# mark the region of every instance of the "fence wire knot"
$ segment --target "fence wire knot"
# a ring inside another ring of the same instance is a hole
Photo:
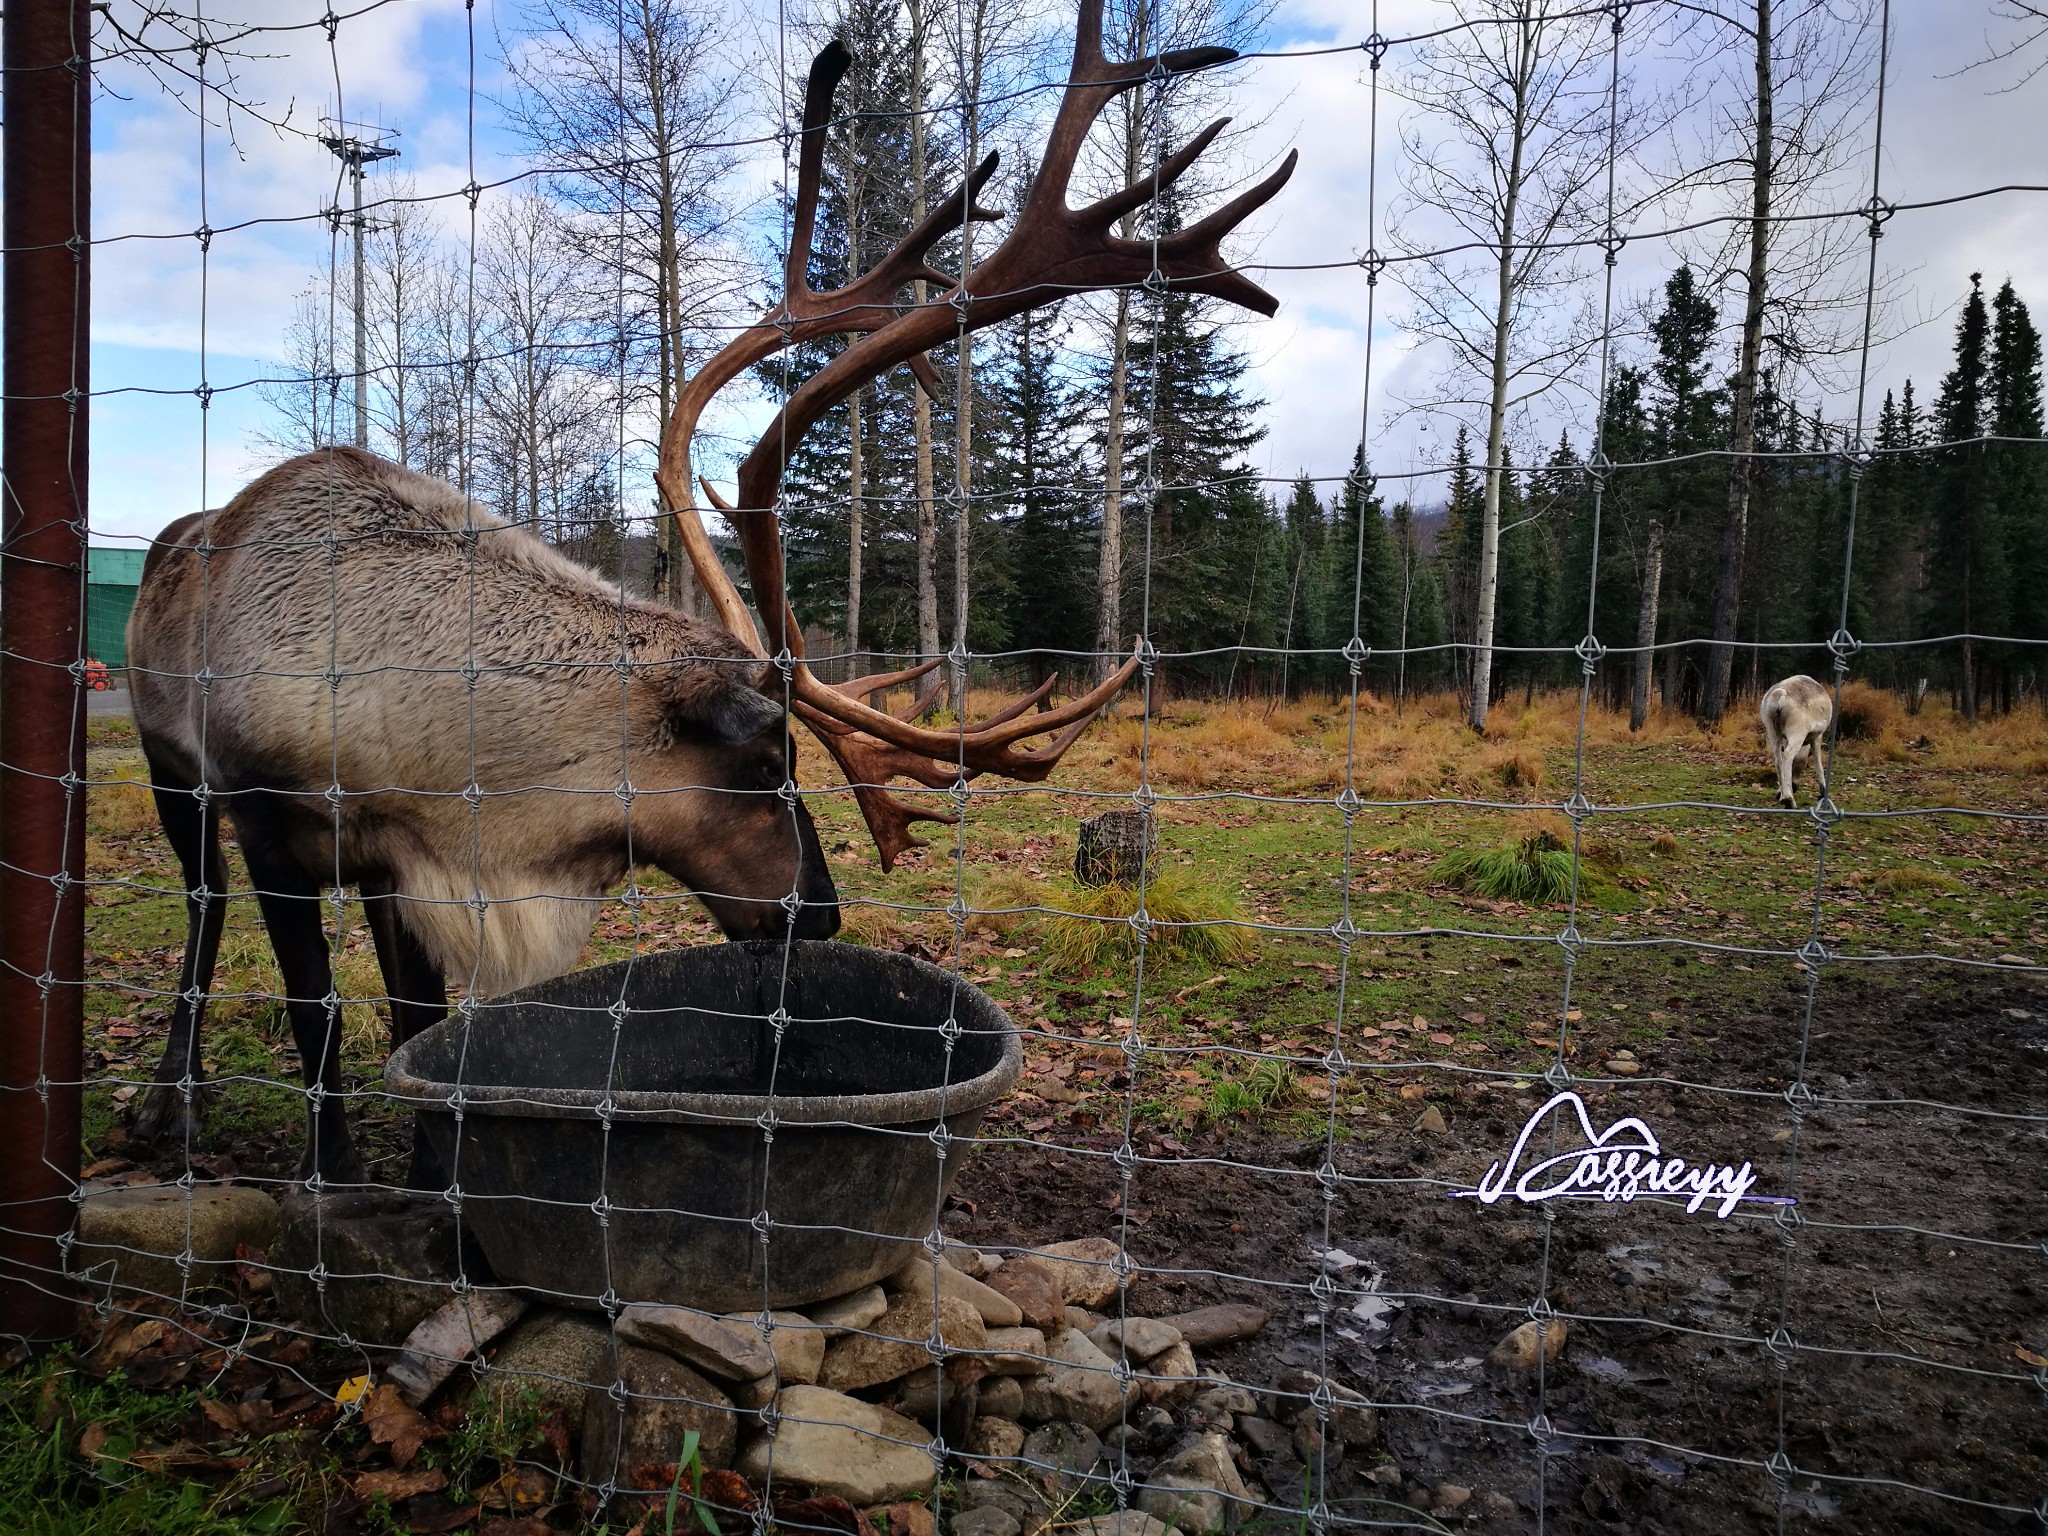
[[[1765,1470],[1778,1487],[1781,1499],[1789,1490],[1789,1486],[1795,1470],[1794,1466],[1784,1451],[1781,1449],[1773,1452],[1764,1464]]]
[[[1376,287],[1380,277],[1388,265],[1388,259],[1379,252],[1376,247],[1368,247],[1366,251],[1357,258],[1357,264],[1366,274],[1368,287]]]
[[[1582,663],[1582,671],[1588,676],[1592,675],[1605,655],[1607,648],[1595,635],[1588,634],[1574,648]]]
[[[1543,1080],[1556,1091],[1567,1091],[1574,1080],[1570,1067],[1561,1059],[1553,1061],[1543,1074]]]

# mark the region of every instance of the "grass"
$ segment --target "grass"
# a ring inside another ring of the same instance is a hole
[[[1467,850],[1446,856],[1434,866],[1435,876],[1453,887],[1495,900],[1512,900],[1541,906],[1570,900],[1574,882],[1574,862],[1570,848],[1549,831],[1539,831],[1507,844],[1481,850]]]
[[[183,1425],[194,1416],[198,1399],[192,1391],[140,1391],[127,1385],[119,1372],[99,1381],[79,1372],[71,1355],[58,1353],[0,1378],[0,1528],[13,1536],[267,1536],[310,1528],[298,1516],[293,1484],[264,1496],[256,1496],[275,1471],[246,1469],[218,1484],[175,1476],[164,1446],[179,1442]]]
[[[1209,965],[1241,965],[1256,953],[1257,944],[1243,908],[1225,889],[1182,868],[1167,868],[1144,885],[1141,905],[1150,924],[1145,945],[1147,953]],[[1093,888],[1069,883],[1051,892],[1047,904],[1059,909],[1042,920],[1040,941],[1047,963],[1058,971],[1077,974],[1132,960],[1139,951],[1138,930],[1129,922],[1140,910],[1141,890],[1117,882]]]

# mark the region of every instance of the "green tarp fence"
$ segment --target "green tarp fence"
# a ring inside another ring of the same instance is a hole
[[[140,548],[89,547],[86,626],[88,654],[112,669],[126,666],[125,628],[136,599],[146,551]]]

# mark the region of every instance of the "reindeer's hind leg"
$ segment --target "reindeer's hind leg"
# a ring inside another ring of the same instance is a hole
[[[197,1093],[202,1071],[199,1036],[226,913],[227,873],[219,842],[219,810],[210,796],[203,803],[194,786],[154,756],[150,761],[153,795],[159,819],[177,857],[186,891],[187,938],[165,1051],[132,1123],[131,1134],[139,1142],[179,1141],[188,1147],[203,1127]]]
[[[367,880],[363,884],[364,906],[372,931],[390,1007],[394,1049],[446,1017],[447,1009],[445,976],[400,917],[397,897],[388,882]],[[440,1190],[448,1186],[447,1170],[428,1144],[416,1115],[409,1184],[412,1188]]]
[[[340,1063],[341,1015],[334,993],[327,939],[322,920],[320,882],[285,849],[281,832],[259,794],[238,803],[234,821],[283,982],[285,1003],[308,1092],[308,1141],[300,1162],[301,1178],[317,1174],[328,1182],[359,1183],[365,1178],[362,1164],[351,1142],[343,1097]]]

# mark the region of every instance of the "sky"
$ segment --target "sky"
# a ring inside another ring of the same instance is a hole
[[[337,161],[317,141],[238,116],[232,137],[215,111],[206,125],[129,66],[112,63],[94,113],[93,517],[95,539],[132,542],[202,504],[218,505],[263,465],[264,406],[249,382],[274,373],[295,298],[338,251],[322,213],[340,191]],[[1228,110],[1252,127],[1241,142],[1249,173],[1296,148],[1300,169],[1230,250],[1281,301],[1277,317],[1234,326],[1267,431],[1254,462],[1268,476],[1341,476],[1364,427],[1374,468],[1394,475],[1442,464],[1450,421],[1409,408],[1437,388],[1446,359],[1405,325],[1409,302],[1390,274],[1372,293],[1357,258],[1400,198],[1404,166],[1396,49],[1381,82],[1377,166],[1369,150],[1370,76],[1359,43],[1375,29],[1373,0],[1279,0],[1262,49],[1227,71]],[[394,130],[402,158],[371,173],[372,194],[398,172],[422,194],[456,194],[473,179],[486,185],[521,169],[517,148],[497,125],[503,86],[500,29],[518,21],[515,1],[352,0],[332,47],[316,23],[327,7],[316,0],[212,0],[207,18],[302,24],[250,44],[236,92],[301,130],[332,114]],[[1903,204],[2012,184],[2048,187],[2047,76],[2016,90],[2016,66],[1966,70],[2003,37],[1989,0],[1904,0],[1895,6],[1882,173],[1883,197]],[[1891,217],[1879,249],[1887,296],[1870,370],[1877,393],[1911,374],[1926,399],[1945,366],[1956,310],[1975,270],[2048,308],[2048,192],[2013,192]],[[1686,251],[1649,233],[1664,220],[1654,212],[1630,229],[1615,272],[1622,321]],[[1654,43],[1655,4],[1632,12],[1624,45],[1651,98],[1681,88],[1690,70]],[[1584,448],[1591,392],[1561,390],[1524,427],[1546,445],[1563,428]],[[1380,0],[1376,27],[1394,39],[1444,24],[1451,12],[1444,0]],[[1837,207],[1857,206],[1868,196],[1870,118],[1860,115],[1853,180]],[[1834,421],[1850,416],[1853,373],[1817,402]],[[1558,302],[1598,304],[1596,270]],[[468,213],[454,197],[440,205],[458,236]],[[1370,310],[1372,400],[1364,400]],[[1429,480],[1415,481],[1418,503],[1440,494]],[[1861,273],[1861,241],[1843,255]],[[216,391],[202,412],[201,381]],[[1634,345],[1619,324],[1620,355]]]

